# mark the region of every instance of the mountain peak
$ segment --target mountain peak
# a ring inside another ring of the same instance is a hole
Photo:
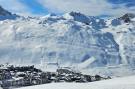
[[[126,13],[126,14],[119,18],[120,19],[127,23],[132,21],[130,20],[133,18],[135,18],[135,14],[131,13]]]
[[[92,28],[97,30],[105,27],[106,24],[104,19],[102,19],[98,17],[92,16],[88,16],[79,12],[72,12],[64,14],[63,18],[64,17],[66,19],[72,19],[72,20],[84,23],[84,24],[92,26]]]
[[[10,12],[6,10],[1,6],[0,7],[0,20],[13,19],[15,19],[20,16],[17,16],[19,15],[13,14]]]
[[[82,16],[86,17],[87,16],[79,12],[73,12],[73,11],[69,13],[71,16]]]
[[[0,7],[0,16],[6,16],[13,15],[11,13],[6,10],[1,6]]]
[[[81,22],[87,24],[89,24],[90,20],[89,17],[81,13],[77,12],[72,12],[64,14],[64,18],[68,19],[72,19],[76,21]]]

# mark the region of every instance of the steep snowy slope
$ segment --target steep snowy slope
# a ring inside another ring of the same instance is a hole
[[[110,25],[109,27],[101,31],[105,32],[108,32],[113,34],[115,41],[119,46],[119,52],[122,59],[122,64],[128,65],[135,66],[135,20],[134,22],[135,15],[131,14],[128,14],[124,15],[124,16],[120,18],[120,20],[118,19],[120,23],[119,25],[115,26]]]
[[[28,87],[20,88],[18,89],[135,89],[135,79],[134,81],[135,76],[129,76],[131,77],[118,78],[107,80],[100,81],[88,83],[55,83],[40,85]]]

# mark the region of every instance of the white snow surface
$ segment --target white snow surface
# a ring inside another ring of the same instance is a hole
[[[97,82],[83,83],[54,83],[39,85],[27,87],[19,88],[20,89],[135,89],[135,76],[128,76],[130,77],[116,78],[108,80],[96,81]]]

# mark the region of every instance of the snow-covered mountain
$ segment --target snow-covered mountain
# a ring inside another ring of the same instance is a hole
[[[103,33],[99,30],[95,30],[91,25],[86,25],[85,23],[81,22],[82,20],[78,21],[73,19],[67,19],[64,14],[64,16],[52,16],[52,15],[48,17],[44,17],[36,19],[27,18],[22,20],[22,19],[6,21],[1,21],[0,27],[1,27],[0,33],[1,39],[1,56],[0,56],[2,60],[13,61],[17,62],[17,60],[19,61],[39,63],[41,61],[38,61],[42,59],[45,61],[58,61],[63,64],[64,63],[79,63],[83,62],[92,57],[96,58],[95,59],[91,65],[95,66],[114,65],[120,64],[120,60],[119,51],[118,53],[119,48],[115,41],[114,41],[113,37],[114,36],[109,33]]]
[[[74,12],[70,12],[60,16],[60,15],[51,14],[43,17],[23,17],[17,16],[17,18],[15,19],[8,19],[8,17],[5,21],[4,19],[0,21],[0,62],[3,63],[7,62],[12,63],[18,63],[22,64],[31,63],[39,64],[41,61],[43,65],[43,63],[48,62],[56,63],[56,62],[60,65],[62,65],[69,66],[78,64],[79,67],[86,68],[98,67],[115,66],[121,65],[121,64],[134,67],[135,65],[135,34],[135,19],[133,15],[132,16],[128,14],[127,15],[120,18],[113,19],[107,20],[101,19],[98,17],[91,16],[87,16],[83,14]],[[8,16],[11,17],[14,15],[9,12],[5,11],[4,13],[8,13],[6,14],[8,15],[2,14],[1,15],[6,17]],[[0,12],[1,13],[3,13],[3,8]],[[2,18],[4,17],[0,17],[0,19]]]
[[[129,65],[134,66],[135,64],[135,54],[134,56],[135,52],[135,15],[133,14],[125,14],[125,15],[117,19],[117,23],[119,20],[119,25],[115,26],[113,25],[107,26],[109,27],[103,30],[102,31],[106,33],[107,32],[112,33],[114,37],[115,42],[119,45],[119,51],[122,61],[123,64],[131,64]],[[113,19],[112,22],[114,21]]]

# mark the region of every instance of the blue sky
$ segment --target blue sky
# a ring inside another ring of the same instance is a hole
[[[57,14],[61,13],[65,13],[73,11],[79,12],[83,13],[87,15],[98,16],[119,16],[126,13],[135,13],[135,0],[0,0],[0,5],[1,5],[6,9],[14,13],[21,14],[21,15],[25,15],[42,16],[51,13],[55,13]]]
[[[19,0],[20,3],[25,4],[23,5],[29,8],[31,13],[34,14],[40,14],[45,15],[43,14],[48,14],[50,12],[46,9],[48,8],[46,8],[40,3],[36,0]]]

